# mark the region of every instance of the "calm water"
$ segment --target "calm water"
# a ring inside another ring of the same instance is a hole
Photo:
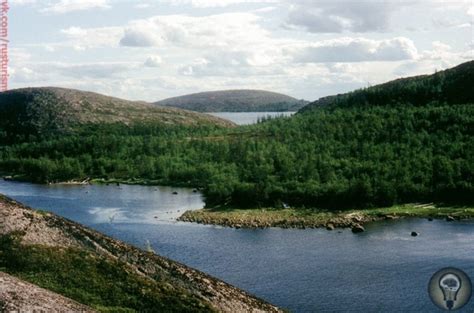
[[[216,112],[214,113],[207,113],[209,114],[229,120],[239,125],[243,125],[254,124],[260,119],[266,117],[291,116],[297,112]]]
[[[33,207],[45,209],[87,225],[102,232],[140,247],[144,247],[147,239],[159,254],[172,258],[227,281],[275,304],[295,312],[441,312],[430,301],[426,291],[428,282],[433,273],[442,267],[453,266],[463,269],[470,277],[474,279],[474,223],[416,220],[393,221],[369,225],[366,233],[354,234],[348,231],[266,229],[262,230],[238,230],[218,227],[172,222],[186,208],[200,208],[203,204],[201,196],[186,189],[133,186],[45,186],[0,181],[0,192],[8,195]],[[472,301],[459,312],[474,312],[474,305]],[[412,230],[420,231],[420,236],[415,238],[409,236]]]

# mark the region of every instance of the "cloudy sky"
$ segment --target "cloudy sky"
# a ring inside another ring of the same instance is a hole
[[[385,0],[132,0],[10,0],[10,88],[32,86],[59,86],[94,91],[127,99],[155,101],[167,97],[208,90],[253,88],[271,90],[310,100],[324,96],[386,81],[399,77],[434,72],[474,59],[474,0]]]

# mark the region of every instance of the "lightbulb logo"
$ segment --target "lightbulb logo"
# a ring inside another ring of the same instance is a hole
[[[440,308],[445,310],[452,311],[462,308],[470,300],[472,293],[472,285],[470,279],[462,270],[455,268],[444,268],[434,274],[431,279],[428,287],[428,291],[432,302]]]

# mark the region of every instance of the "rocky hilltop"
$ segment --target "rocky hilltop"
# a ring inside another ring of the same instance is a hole
[[[190,126],[205,125],[214,125],[226,127],[233,126],[231,122],[208,115],[174,108],[153,105],[145,102],[124,100],[95,93],[71,89],[52,87],[42,87],[40,88],[26,88],[11,90],[0,93],[0,128],[12,134],[26,133],[37,134],[67,130],[85,124],[104,124],[117,123],[129,125],[140,123],[145,123],[169,125],[186,125]]]
[[[5,307],[17,308],[21,311],[40,305],[50,305],[50,299],[60,299],[53,311],[66,310],[83,307],[77,301],[98,311],[144,311],[163,310],[174,312],[282,312],[278,308],[243,291],[206,274],[150,252],[146,252],[73,222],[50,213],[34,210],[4,196],[0,196],[0,270],[9,274],[1,274],[0,279],[15,287],[16,296],[12,297],[11,293],[0,290],[0,303]],[[29,288],[27,283],[18,280],[8,275],[11,275],[62,295],[58,296],[36,287]],[[42,295],[44,302],[40,304],[30,294],[36,292]],[[75,301],[68,300],[62,296],[69,297]]]

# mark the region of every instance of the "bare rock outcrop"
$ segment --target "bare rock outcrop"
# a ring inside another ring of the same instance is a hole
[[[75,301],[29,283],[2,272],[0,272],[0,311],[5,313],[16,312],[44,312],[59,313],[74,312],[91,313],[95,311],[88,307]]]

